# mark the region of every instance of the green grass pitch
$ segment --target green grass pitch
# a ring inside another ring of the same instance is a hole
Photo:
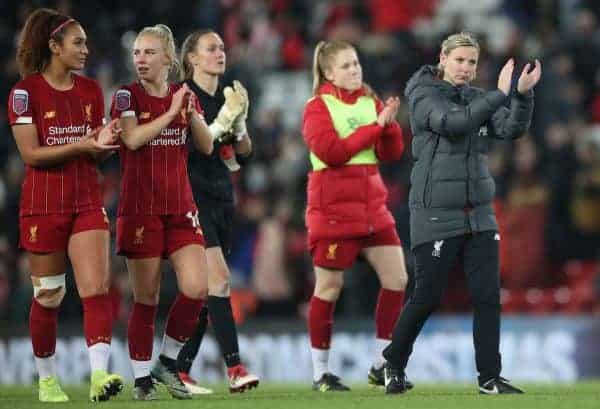
[[[437,408],[450,409],[494,409],[498,408],[515,409],[527,408],[540,409],[549,409],[560,408],[571,409],[600,408],[600,380],[595,382],[584,382],[571,385],[522,385],[527,393],[523,395],[484,396],[478,394],[475,385],[416,385],[415,389],[403,395],[386,396],[381,389],[375,389],[361,385],[355,385],[350,393],[323,393],[311,391],[309,385],[279,385],[267,384],[246,393],[231,395],[224,385],[216,385],[214,394],[195,398],[189,401],[174,400],[159,386],[160,400],[152,402],[136,402],[131,399],[132,391],[131,385],[127,385],[124,391],[115,399],[108,402],[95,403],[87,402],[87,387],[66,387],[65,391],[69,394],[71,401],[65,404],[42,404],[37,401],[37,389],[33,386],[0,386],[0,408],[5,409],[38,408],[88,408],[92,406],[101,406],[112,409],[120,408],[135,409],[145,408],[168,409],[172,408],[233,409],[294,409],[298,408],[317,409],[341,409],[364,408],[384,409],[388,408],[433,409]]]

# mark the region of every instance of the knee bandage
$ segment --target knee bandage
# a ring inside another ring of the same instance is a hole
[[[34,297],[40,305],[50,308],[55,308],[59,306],[66,293],[65,273],[60,275],[40,277],[34,276],[31,277],[33,285]]]

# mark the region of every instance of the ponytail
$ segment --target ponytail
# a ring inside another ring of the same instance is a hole
[[[312,70],[313,76],[313,95],[316,95],[319,89],[325,80],[325,78],[322,69],[322,64],[319,62],[323,60],[321,56],[322,50],[326,43],[325,41],[320,41],[315,48],[313,59],[313,66]]]
[[[316,45],[313,57],[313,65],[312,69],[313,77],[313,95],[317,96],[319,88],[326,82],[325,73],[324,75],[325,70],[330,68],[334,58],[338,52],[348,49],[355,50],[355,47],[349,43],[344,41],[333,41],[329,42],[321,41]],[[372,97],[376,97],[376,95],[370,86],[364,83],[363,82],[363,87],[365,94]]]
[[[156,25],[143,28],[138,34],[136,39],[139,38],[143,35],[153,35],[161,41],[164,50],[170,62],[168,71],[167,72],[167,78],[170,73],[177,77],[179,76],[180,66],[177,56],[175,42],[173,34],[171,30],[167,25],[161,24]]]

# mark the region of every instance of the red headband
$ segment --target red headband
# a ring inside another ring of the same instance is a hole
[[[52,37],[53,36],[68,24],[72,22],[75,22],[75,19],[71,18],[68,19],[59,25],[50,33],[50,37]]]

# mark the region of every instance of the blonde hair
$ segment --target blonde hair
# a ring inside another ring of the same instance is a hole
[[[177,58],[177,55],[174,37],[172,31],[167,25],[161,24],[157,24],[157,25],[145,27],[139,32],[136,38],[136,42],[142,35],[152,35],[159,39],[167,56],[170,61],[167,77],[171,73],[175,76],[179,76],[180,64]]]
[[[187,36],[182,45],[181,50],[180,56],[181,62],[180,79],[183,81],[193,78],[194,68],[188,59],[188,54],[192,53],[195,49],[200,38],[207,34],[216,34],[216,32],[210,29],[202,29],[194,32]]]
[[[442,42],[441,47],[441,53],[447,56],[455,49],[461,47],[475,47],[479,55],[480,50],[480,46],[478,41],[474,34],[467,32],[459,32],[461,33],[456,33],[449,36]],[[440,62],[437,67],[439,72],[440,77],[443,77],[444,67]]]
[[[338,52],[348,49],[355,50],[355,47],[349,43],[344,41],[334,41],[328,42],[324,41],[320,41],[315,48],[313,59],[313,95],[317,95],[319,89],[326,80],[324,72],[331,67],[334,58]],[[366,94],[374,97],[374,93],[370,86],[363,84]]]

